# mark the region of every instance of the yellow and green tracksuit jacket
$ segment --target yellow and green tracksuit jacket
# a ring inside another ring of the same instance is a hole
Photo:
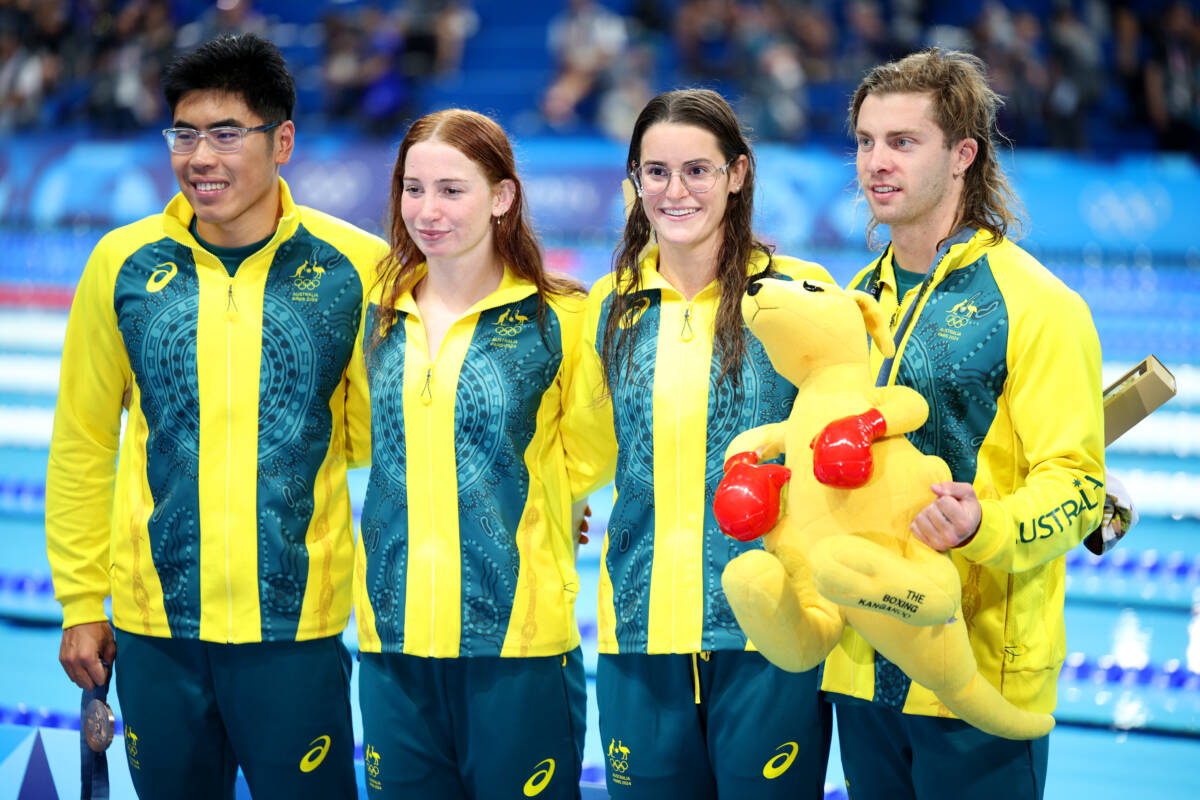
[[[1099,341],[1085,302],[1021,248],[1006,239],[991,245],[988,233],[968,228],[944,245],[925,285],[898,299],[890,250],[850,283],[877,295],[891,318],[898,354],[887,362],[873,345],[870,358],[882,384],[908,385],[921,393],[931,406],[927,423],[908,437],[923,452],[946,460],[956,481],[972,483],[982,505],[982,523],[972,540],[949,552],[963,579],[962,611],[981,673],[1014,704],[1030,711],[1050,713],[1056,705],[1056,680],[1065,655],[1063,556],[1100,523],[1104,499],[1103,417]],[[849,628],[824,666],[823,690],[870,700],[909,714],[950,716],[930,691],[911,681]]]
[[[631,367],[622,352],[617,373],[608,375],[612,403],[603,407],[607,448],[616,453],[616,498],[603,545],[597,618],[600,653],[692,653],[710,650],[744,650],[748,644],[723,594],[720,579],[724,567],[732,558],[762,542],[741,543],[720,533],[712,512],[713,494],[722,476],[725,450],[735,436],[751,428],[785,419],[791,410],[796,388],[774,371],[760,342],[748,333],[737,391],[728,379],[719,382],[720,350],[714,347],[714,324],[721,288],[714,280],[689,302],[657,272],[658,249],[652,247],[641,263],[641,288],[633,297],[634,307],[621,326],[632,329],[628,342],[634,353]],[[612,305],[614,280],[611,275],[597,282],[590,293],[584,331],[582,384],[596,394],[606,391],[601,353],[606,322]],[[820,265],[775,255],[771,267],[787,277],[832,281]],[[764,270],[768,260],[761,253],[746,267],[751,274]]]
[[[365,387],[347,373],[360,329],[365,288],[388,247],[383,241],[324,213],[296,205],[281,180],[281,219],[271,241],[243,262],[232,279],[217,257],[204,250],[188,231],[194,212],[181,194],[162,213],[117,229],[103,237],[88,260],[74,298],[68,323],[47,476],[46,525],[49,560],[66,627],[105,619],[104,599],[111,593],[114,624],[122,630],[146,635],[229,643],[300,640],[338,634],[349,619],[354,540],[345,474],[348,463],[368,456],[350,449],[348,440],[370,441]],[[124,400],[129,413],[117,458]]]
[[[411,291],[403,293],[393,310],[379,307],[382,291],[375,292],[368,307],[362,351],[370,392],[373,430],[372,465],[362,517],[355,580],[356,611],[360,650],[442,658],[479,656],[530,657],[562,654],[578,646],[580,638],[573,608],[578,589],[570,506],[612,475],[579,471],[587,464],[572,458],[595,426],[585,408],[569,414],[562,400],[571,393],[583,310],[582,297],[551,298],[540,326],[535,285],[507,270],[498,288],[451,325],[435,354],[429,354],[423,325]],[[395,322],[383,338],[374,334],[381,314],[395,314]]]

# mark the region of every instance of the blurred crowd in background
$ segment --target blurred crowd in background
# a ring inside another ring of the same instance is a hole
[[[1044,147],[1105,155],[1143,149],[1200,153],[1200,24],[1195,1],[1103,2],[1099,0],[616,0],[348,0],[320,3],[262,0],[0,0],[0,133],[79,127],[116,133],[164,126],[169,122],[158,82],[161,66],[174,55],[220,33],[253,30],[279,44],[299,80],[299,122],[394,137],[413,116],[453,102],[493,113],[518,134],[599,134],[622,140],[645,101],[662,90],[701,84],[726,93],[758,139],[845,146],[845,110],[850,92],[870,66],[931,44],[972,50],[987,62],[994,87],[1007,98],[1001,128],[1020,147]]]

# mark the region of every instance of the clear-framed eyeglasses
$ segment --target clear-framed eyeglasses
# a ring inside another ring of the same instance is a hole
[[[195,151],[201,139],[207,139],[210,147],[216,152],[225,153],[233,153],[241,149],[245,134],[268,131],[282,124],[280,121],[253,127],[218,126],[203,131],[193,128],[175,127],[162,130],[170,151],[177,154],[189,154]]]
[[[670,170],[659,164],[651,164],[636,166],[629,173],[636,187],[642,195],[651,196],[660,194],[668,188],[672,175],[679,175],[684,187],[691,192],[702,193],[711,190],[715,184],[719,174],[724,173],[738,159],[734,158],[719,167],[707,161],[696,161],[685,164],[680,170]]]

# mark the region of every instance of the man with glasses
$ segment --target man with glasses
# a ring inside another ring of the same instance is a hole
[[[345,470],[369,454],[369,416],[363,383],[347,369],[360,331],[363,299],[386,243],[328,215],[295,204],[278,171],[293,155],[295,87],[278,49],[254,35],[219,37],[173,62],[164,73],[165,94],[175,122],[164,133],[180,192],[162,213],[112,231],[99,242],[86,266],[70,313],[47,477],[47,539],[56,592],[65,616],[60,660],[69,677],[86,690],[105,683],[114,664],[130,773],[141,798],[231,797],[239,765],[255,796],[350,798],[356,796],[349,697],[350,657],[340,638],[350,611],[353,536]],[[123,406],[129,411],[117,459]],[[104,602],[111,593],[113,624],[108,623]]]

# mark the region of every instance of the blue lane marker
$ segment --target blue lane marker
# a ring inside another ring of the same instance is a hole
[[[1200,692],[1200,672],[1193,672],[1176,659],[1161,665],[1148,665],[1141,667],[1122,667],[1114,663],[1111,655],[1094,658],[1078,652],[1068,654],[1060,675],[1062,681],[1079,683],[1086,682],[1109,686],[1130,685],[1151,686],[1183,692]],[[80,725],[79,712],[62,712],[41,708],[31,708],[22,702],[12,706],[0,704],[0,723],[44,728],[78,730]],[[120,737],[123,729],[121,718],[116,719],[114,737]],[[357,743],[354,756],[358,760],[363,759],[362,744]]]
[[[0,480],[0,513],[15,514],[26,514],[43,515],[45,510],[45,482],[19,479],[8,478]]]
[[[1193,555],[1178,551],[1172,552],[1163,557],[1155,550],[1136,551],[1117,549],[1100,558],[1081,548],[1076,548],[1066,553],[1065,560],[1067,571],[1074,574],[1128,576],[1134,575],[1180,581],[1200,581],[1200,554]]]
[[[1123,667],[1115,663],[1110,655],[1094,659],[1078,651],[1067,656],[1059,677],[1065,682],[1090,682],[1098,684],[1154,686],[1189,692],[1200,691],[1200,673],[1189,670],[1179,660],[1171,660],[1162,665],[1148,664],[1142,667]]]

